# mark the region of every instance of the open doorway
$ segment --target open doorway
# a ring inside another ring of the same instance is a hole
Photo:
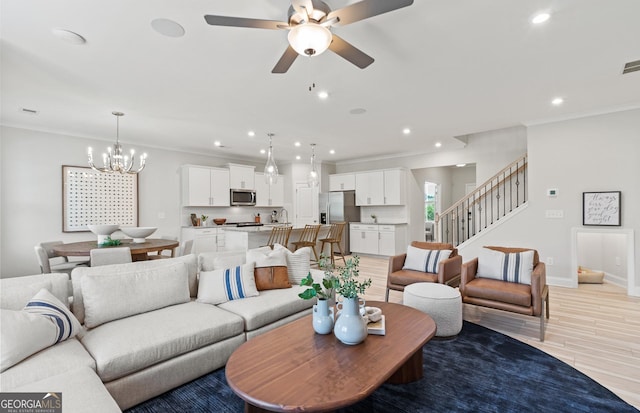
[[[441,185],[432,182],[424,181],[424,211],[425,233],[425,241],[433,241],[435,238],[434,230],[436,214],[440,211],[440,207],[439,186]]]

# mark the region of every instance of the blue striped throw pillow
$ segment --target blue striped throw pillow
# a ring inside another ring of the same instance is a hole
[[[533,262],[534,252],[533,250],[515,253],[505,253],[487,248],[483,248],[478,256],[478,262],[477,277],[495,279],[503,281],[531,285],[531,276],[533,269]]]
[[[49,319],[54,325],[56,329],[56,334],[55,341],[50,344],[55,344],[75,336],[81,329],[80,323],[65,305],[51,293],[45,289],[41,289],[26,305],[23,310],[28,313],[41,315]]]
[[[407,253],[403,269],[407,269],[412,270],[431,273],[437,273],[439,264],[442,261],[449,258],[449,257],[453,250],[431,250],[423,249],[411,246],[408,246]]]
[[[201,271],[200,276],[198,290],[197,301],[210,304],[220,304],[228,301],[250,297],[259,295],[255,282],[254,273],[254,261],[243,265],[224,269],[209,271]]]

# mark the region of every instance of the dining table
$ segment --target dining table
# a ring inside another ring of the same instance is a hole
[[[143,261],[148,259],[148,252],[159,252],[165,250],[171,250],[179,246],[179,242],[174,240],[164,239],[147,239],[142,243],[137,243],[130,239],[121,239],[119,245],[115,246],[99,246],[96,240],[67,243],[56,245],[52,249],[56,255],[68,257],[77,256],[90,256],[90,250],[98,248],[103,249],[123,247],[129,247],[131,251],[132,261]]]

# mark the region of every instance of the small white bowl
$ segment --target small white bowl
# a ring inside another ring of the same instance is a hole
[[[134,243],[145,243],[145,238],[149,236],[154,233],[157,229],[157,227],[123,227],[119,230],[126,235],[132,238]]]
[[[103,244],[106,238],[119,229],[119,225],[106,224],[102,225],[95,225],[89,224],[91,225],[87,225],[88,229],[92,232],[98,236],[98,244]]]

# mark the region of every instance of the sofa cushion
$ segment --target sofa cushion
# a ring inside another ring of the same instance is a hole
[[[81,367],[85,367],[95,370],[95,361],[78,340],[74,337],[36,353],[14,366],[3,372],[0,376],[0,391],[10,391],[17,387],[49,377],[63,372]]]
[[[243,265],[230,268],[211,271],[201,271],[200,276],[197,300],[198,302],[216,305],[231,300],[235,300],[259,295],[254,278],[254,263],[252,262]]]
[[[246,264],[246,253],[243,249],[242,251],[232,251],[214,252],[200,253],[198,256],[198,263],[199,271],[211,271],[219,269],[224,269]]]
[[[407,253],[403,269],[427,272],[428,273],[437,273],[438,269],[439,263],[449,258],[452,250],[440,250],[442,249],[431,250],[418,248],[411,246],[407,246]]]
[[[280,248],[280,249],[271,250],[270,248],[261,248],[257,249],[248,250],[246,254],[246,262],[254,262],[256,268],[276,266],[287,266],[287,261],[284,249]]]
[[[35,382],[31,382],[13,390],[16,392],[39,392],[43,393],[60,392],[63,396],[62,400],[63,412],[117,413],[121,411],[115,400],[111,396],[95,372],[95,371],[87,367],[82,367],[67,371],[43,379]]]
[[[243,333],[243,322],[241,318],[212,305],[190,302],[172,306],[110,322],[88,331],[81,339],[83,344],[95,360],[98,374],[105,383],[197,349]]]
[[[1,279],[0,298],[0,307],[13,310],[21,310],[34,295],[44,288],[51,292],[55,297],[68,307],[68,299],[70,295],[68,276],[66,273],[52,273],[50,274],[44,274],[6,278]]]
[[[219,305],[220,308],[241,316],[244,320],[245,330],[250,331],[254,330],[279,320],[288,316],[312,307],[316,300],[303,300],[297,296],[309,287],[293,285],[292,288],[284,289],[275,289],[260,292],[259,296],[238,300],[230,301]]]
[[[289,281],[287,267],[285,266],[272,266],[266,267],[255,268],[254,275],[257,290],[261,291],[273,289],[291,288],[291,285]]]
[[[81,280],[85,312],[85,326],[92,328],[107,322],[176,304],[190,301],[188,282],[188,270],[185,263],[175,261],[159,267],[130,268],[129,272],[117,272],[113,274],[85,274]]]
[[[290,283],[293,284],[299,285],[304,278],[308,275],[310,269],[311,249],[310,247],[304,247],[292,252],[280,244],[274,244],[274,250],[281,250],[285,252]]]
[[[419,271],[402,269],[403,270],[396,271],[389,275],[389,279],[392,284],[406,286],[418,282],[438,282],[438,275],[436,274]]]
[[[532,303],[531,286],[524,284],[506,282],[493,279],[481,278],[476,278],[465,284],[464,295],[466,296],[508,303],[519,306],[526,307],[530,307]]]
[[[530,285],[533,268],[534,251],[532,250],[518,252],[508,253],[486,248],[482,248],[478,255],[478,267],[476,277],[500,280],[508,282],[526,284]]]
[[[88,274],[95,275],[129,273],[135,270],[142,270],[162,268],[180,261],[188,266],[189,290],[191,297],[197,296],[197,272],[198,268],[197,261],[197,257],[193,254],[181,257],[158,260],[141,261],[131,263],[92,267],[77,267],[72,271],[73,297],[72,311],[80,323],[83,324],[85,315],[84,300],[81,281],[84,276]]]
[[[22,311],[17,311],[4,309],[0,310],[0,316],[2,329],[0,336],[0,371],[4,371],[26,358],[44,349],[74,336],[80,331],[81,326],[68,309],[46,289],[41,289],[27,304]]]

